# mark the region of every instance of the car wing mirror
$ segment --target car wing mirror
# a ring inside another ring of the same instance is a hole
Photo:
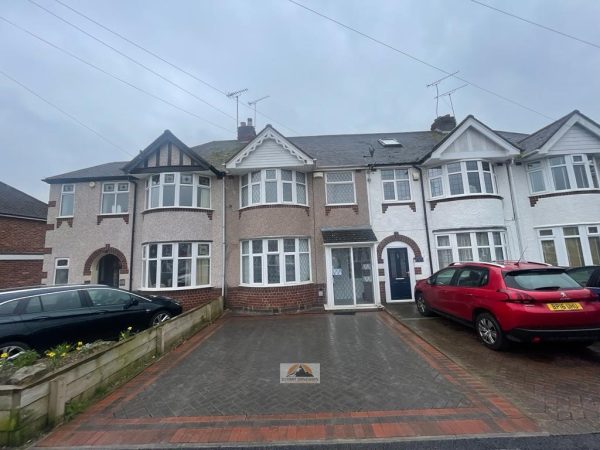
[[[429,277],[426,281],[427,284],[430,285],[435,285],[435,281],[434,281],[430,278]]]
[[[132,297],[128,302],[126,305],[126,308],[129,308],[133,306],[137,306],[139,304],[139,300],[136,298]]]

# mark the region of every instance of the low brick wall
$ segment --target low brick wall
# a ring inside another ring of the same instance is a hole
[[[141,372],[153,358],[166,352],[183,340],[189,337],[219,317],[223,311],[223,300],[220,298],[205,305],[188,311],[159,326],[148,329],[78,362],[72,363],[44,376],[39,380],[23,386],[0,386],[0,445],[18,446],[45,430],[63,421],[66,406],[69,402],[86,400],[91,398],[102,390],[114,388]]]
[[[226,304],[228,308],[235,309],[258,312],[276,312],[304,310],[317,305],[323,305],[325,298],[325,289],[323,285],[311,283],[292,286],[264,287],[255,287],[241,286],[228,288],[226,294]],[[323,292],[323,297],[318,296],[321,288]]]
[[[183,307],[184,311],[203,305],[220,297],[221,295],[221,288],[194,288],[194,289],[163,291],[140,291],[140,293],[148,295],[160,295],[172,298],[180,301]]]

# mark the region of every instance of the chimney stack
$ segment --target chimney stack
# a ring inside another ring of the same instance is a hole
[[[445,114],[447,115],[437,117],[431,126],[430,130],[445,134],[450,133],[456,126],[456,121],[455,117],[449,114]]]
[[[247,122],[241,122],[238,128],[238,141],[244,142],[248,142],[256,137],[256,132],[253,123],[252,118],[248,118]]]

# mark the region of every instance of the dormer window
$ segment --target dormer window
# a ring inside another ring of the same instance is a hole
[[[281,169],[264,169],[251,172],[240,177],[240,207],[242,208],[255,205],[288,203],[292,204],[307,205],[306,173],[291,170]]]
[[[378,139],[378,142],[384,147],[401,147],[402,145],[397,139],[393,138],[381,138],[383,139]]]
[[[210,209],[210,177],[205,176],[192,173],[164,173],[152,175],[146,181],[146,209],[173,207],[197,208]]]
[[[530,186],[531,193],[535,194],[554,191],[581,190],[590,189],[598,189],[599,185],[595,162],[592,155],[561,155],[551,157],[546,160],[542,160],[531,162],[526,164]]]

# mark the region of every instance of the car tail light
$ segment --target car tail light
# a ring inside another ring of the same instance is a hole
[[[596,292],[594,290],[588,289],[590,292],[590,301],[600,301],[600,295]]]
[[[526,293],[514,290],[506,289],[499,289],[498,292],[506,295],[506,299],[504,299],[505,302],[523,304],[531,304],[535,303],[535,298]]]

